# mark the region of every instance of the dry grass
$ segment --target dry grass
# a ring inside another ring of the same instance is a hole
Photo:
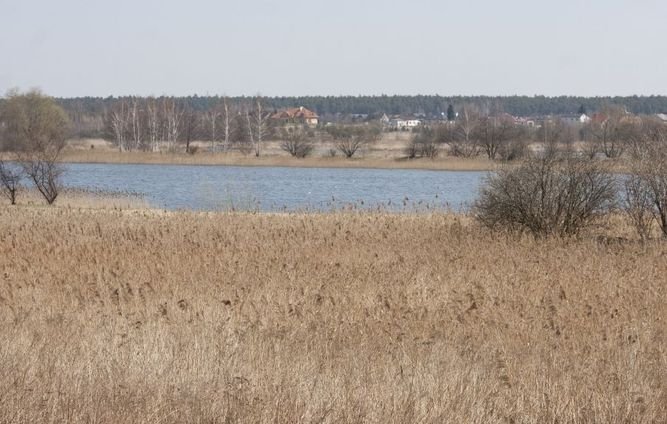
[[[88,190],[66,188],[61,190],[57,198],[54,203],[54,206],[62,208],[87,209],[112,209],[129,210],[147,209],[150,205],[144,198],[129,193]],[[44,207],[48,207],[44,198],[36,189],[22,189],[17,196],[17,206]]]
[[[207,151],[211,144],[207,142],[193,142],[199,149],[197,154],[154,152],[120,152],[107,141],[96,139],[70,140],[63,156],[63,161],[77,163],[112,163],[159,164],[212,165],[250,166],[307,167],[406,169],[450,170],[461,171],[482,171],[495,169],[497,164],[481,157],[475,158],[457,158],[444,155],[435,159],[419,159],[407,160],[403,151],[409,140],[409,133],[387,133],[380,142],[361,152],[352,159],[345,159],[340,153],[335,157],[330,157],[328,151],[336,146],[326,141],[318,142],[312,156],[305,158],[294,158],[280,148],[280,141],[271,141],[264,144],[262,156],[256,158],[253,154],[245,155],[238,152],[212,153]]]
[[[495,169],[498,165],[491,161],[481,158],[466,159],[443,156],[435,159],[417,159],[409,160],[383,156],[368,155],[348,159],[339,156],[333,157],[314,156],[301,159],[278,153],[266,154],[259,157],[237,153],[209,153],[205,152],[192,155],[181,153],[133,152],[67,150],[63,156],[63,161],[73,163],[173,164],[186,165],[217,165],[240,166],[309,167],[348,168],[405,169],[449,170],[458,171],[481,171]]]
[[[520,239],[483,233],[460,217],[445,215],[322,214],[310,215],[199,214],[54,208],[2,207],[0,217],[0,422],[112,422],[116,423],[199,422],[371,422],[660,423],[667,420],[667,244],[601,244],[592,240],[569,241]]]

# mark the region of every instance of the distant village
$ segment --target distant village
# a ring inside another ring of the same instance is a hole
[[[377,123],[382,125],[383,129],[390,131],[410,131],[425,126],[432,126],[450,123],[458,120],[459,112],[449,116],[444,112],[439,115],[428,115],[424,113],[416,113],[408,115],[393,115],[383,114],[379,115],[361,114],[337,114],[321,117],[315,112],[304,107],[284,109],[274,112],[270,119],[277,123],[307,125],[313,127],[320,125]],[[590,114],[583,112],[570,114],[539,116],[514,116],[507,113],[489,114],[488,116],[519,126],[530,128],[540,128],[546,123],[551,123],[559,121],[568,126],[579,127],[589,123],[602,124],[610,117],[602,111]],[[667,112],[652,115],[667,124]],[[627,112],[628,117],[635,116]]]

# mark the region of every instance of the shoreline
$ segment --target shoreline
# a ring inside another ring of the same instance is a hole
[[[232,153],[208,153],[191,155],[183,153],[122,152],[95,152],[72,150],[68,150],[63,153],[62,163],[157,165],[227,166],[250,167],[320,168],[387,169],[472,172],[493,171],[502,165],[481,158],[469,159],[446,157],[431,159],[422,158],[416,159],[361,157],[348,159],[340,157],[329,158],[323,157],[312,157],[300,159],[272,154],[268,154],[260,157],[248,156]]]

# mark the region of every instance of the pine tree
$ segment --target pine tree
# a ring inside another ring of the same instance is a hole
[[[447,117],[448,121],[454,121],[456,117],[456,116],[453,105],[451,104],[450,103],[447,109]]]

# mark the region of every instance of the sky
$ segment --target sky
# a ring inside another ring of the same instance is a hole
[[[503,0],[413,0],[407,3],[389,0],[300,0],[280,1],[258,0],[57,0],[0,0],[0,94],[12,88],[38,88],[56,97],[127,95],[263,95],[268,96],[418,94],[463,95],[667,95],[667,1],[661,0]]]

